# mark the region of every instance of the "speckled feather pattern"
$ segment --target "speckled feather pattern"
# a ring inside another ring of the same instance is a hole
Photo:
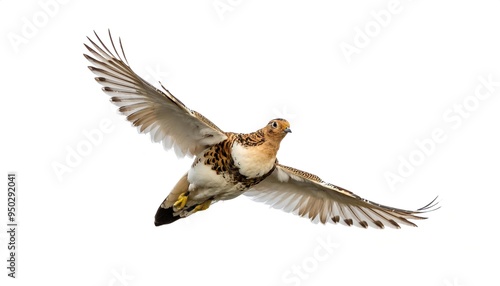
[[[254,185],[260,182],[270,175],[274,169],[274,165],[269,171],[264,172],[260,177],[250,178],[240,173],[239,168],[235,163],[231,153],[232,146],[236,142],[243,144],[244,146],[251,147],[259,146],[265,143],[264,133],[260,130],[253,133],[247,134],[225,133],[228,137],[227,139],[208,148],[204,153],[202,159],[197,161],[198,163],[202,163],[210,166],[216,173],[216,174],[224,177],[233,184],[239,183],[243,185],[245,190]]]

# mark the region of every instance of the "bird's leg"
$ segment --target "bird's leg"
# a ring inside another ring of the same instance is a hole
[[[180,194],[177,200],[173,205],[173,208],[176,212],[182,209],[186,206],[187,200],[188,200],[189,192],[185,192]]]
[[[212,200],[208,200],[198,205],[194,208],[193,213],[197,212],[198,211],[202,211],[208,209],[210,207]]]

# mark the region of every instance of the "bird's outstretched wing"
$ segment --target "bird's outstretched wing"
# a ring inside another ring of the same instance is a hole
[[[94,42],[88,37],[90,45],[84,44],[91,55],[84,54],[85,58],[91,62],[93,66],[89,66],[90,70],[97,75],[96,81],[103,85],[103,91],[111,96],[111,101],[118,106],[121,113],[127,116],[127,119],[143,133],[149,133],[153,142],[161,142],[165,149],[173,148],[179,157],[196,155],[207,147],[222,141],[227,138],[224,132],[201,114],[187,107],[162,86],[163,91],[156,88],[141,78],[129,67],[120,38],[119,43],[120,53],[117,49],[109,32],[112,50],[108,49],[95,32],[94,33],[99,43]]]
[[[313,221],[324,223],[328,222],[339,223],[350,226],[354,225],[365,228],[369,226],[377,228],[383,228],[387,226],[399,229],[401,224],[417,226],[409,220],[426,219],[418,215],[435,209],[437,204],[435,199],[427,205],[415,211],[404,210],[381,205],[362,198],[347,190],[325,182],[315,175],[286,166],[278,164],[272,174],[263,181],[249,189],[245,194],[252,197],[257,201],[265,202],[275,208],[310,218]]]

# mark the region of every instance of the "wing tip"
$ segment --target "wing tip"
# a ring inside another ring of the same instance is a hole
[[[337,216],[332,217],[332,221],[336,224],[340,222],[340,216],[336,215]]]
[[[387,219],[388,222],[393,226],[398,229],[402,228],[401,227],[397,222],[391,219]]]
[[[418,212],[422,213],[434,211],[439,209],[441,208],[440,204],[438,207],[439,202],[437,200],[439,196],[436,196],[433,200],[426,205],[422,207],[417,210]]]
[[[383,229],[385,228],[384,224],[379,220],[375,220],[377,221],[374,221],[374,223],[379,229]]]

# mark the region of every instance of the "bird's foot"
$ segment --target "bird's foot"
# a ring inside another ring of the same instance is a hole
[[[194,208],[193,213],[197,212],[198,211],[202,211],[208,209],[210,207],[212,200],[208,200],[198,205]]]
[[[186,205],[188,198],[188,194],[189,193],[185,192],[181,194],[180,194],[177,200],[173,205],[173,208],[175,212],[176,212],[184,208]]]

